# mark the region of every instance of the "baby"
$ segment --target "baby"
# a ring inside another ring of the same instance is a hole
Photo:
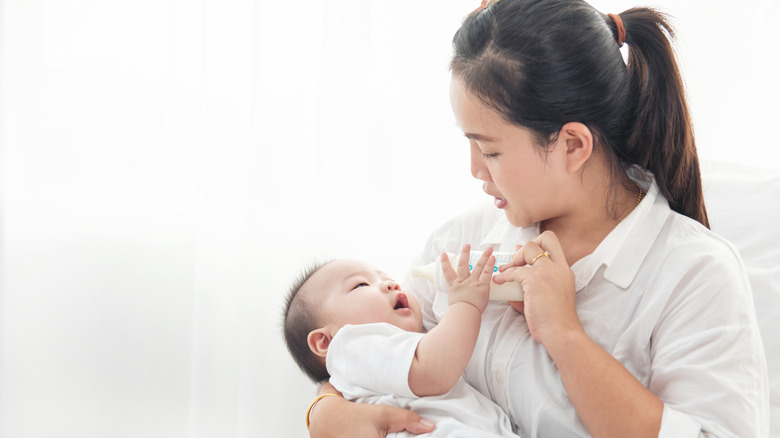
[[[357,402],[390,405],[412,410],[437,424],[432,434],[414,436],[459,437],[518,437],[513,432],[508,416],[493,402],[466,383],[462,376],[477,340],[482,314],[487,305],[489,285],[495,260],[491,249],[486,250],[470,272],[468,267],[469,249],[467,244],[463,249],[457,267],[453,267],[446,254],[441,255],[443,274],[448,284],[449,306],[437,326],[426,333],[422,333],[422,314],[418,303],[413,295],[404,291],[384,273],[363,262],[354,260],[338,260],[310,269],[290,290],[284,312],[284,336],[289,350],[301,369],[317,382],[328,380],[346,398]],[[413,435],[402,432],[391,436],[400,437]]]

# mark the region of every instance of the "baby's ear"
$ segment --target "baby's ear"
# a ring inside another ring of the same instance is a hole
[[[307,339],[310,350],[316,355],[320,357],[326,357],[327,351],[332,338],[332,336],[328,330],[324,328],[320,328],[310,332]]]

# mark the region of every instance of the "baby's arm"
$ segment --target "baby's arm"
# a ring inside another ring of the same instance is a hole
[[[419,396],[438,395],[448,392],[462,375],[471,357],[478,336],[482,312],[486,309],[495,259],[492,255],[492,248],[488,248],[470,273],[468,264],[470,247],[464,244],[456,269],[453,268],[446,255],[442,253],[442,267],[445,278],[449,284],[449,306],[436,326],[423,336],[417,347],[409,373],[409,386],[413,393]]]

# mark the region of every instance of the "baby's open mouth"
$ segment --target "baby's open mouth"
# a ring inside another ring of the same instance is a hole
[[[394,310],[403,309],[408,308],[408,300],[405,294],[401,293],[400,293],[396,295],[396,302],[394,308]]]

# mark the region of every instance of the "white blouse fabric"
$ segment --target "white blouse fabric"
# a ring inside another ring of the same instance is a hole
[[[642,186],[646,194],[641,203],[607,236],[594,252],[572,265],[576,278],[577,312],[587,333],[665,403],[660,437],[764,437],[769,435],[769,394],[766,364],[748,280],[739,256],[731,244],[694,221],[671,210],[650,174],[632,167],[628,174]],[[504,302],[491,302],[484,313],[477,346],[465,374],[468,382],[500,405],[509,414],[521,437],[589,437],[567,395],[556,367],[543,347],[532,339],[524,318]],[[457,252],[465,242],[475,249],[493,248],[499,251],[513,251],[515,246],[539,236],[539,227],[516,228],[510,225],[501,211],[487,205],[453,219],[434,232],[415,264],[424,265],[437,258],[442,251]],[[408,282],[422,304],[426,330],[434,326],[446,307],[447,297],[423,280],[408,278]]]
[[[425,334],[405,331],[386,322],[373,324],[347,325],[341,328],[333,338],[326,359],[326,366],[331,377],[329,382],[349,400],[365,403],[394,406],[412,410],[437,424],[435,430],[429,434],[419,435],[403,432],[389,434],[387,438],[424,438],[428,437],[447,438],[519,438],[513,432],[510,420],[500,407],[469,385],[464,379],[460,378],[448,393],[436,396],[417,397],[410,389],[408,383],[409,371],[418,343]]]

